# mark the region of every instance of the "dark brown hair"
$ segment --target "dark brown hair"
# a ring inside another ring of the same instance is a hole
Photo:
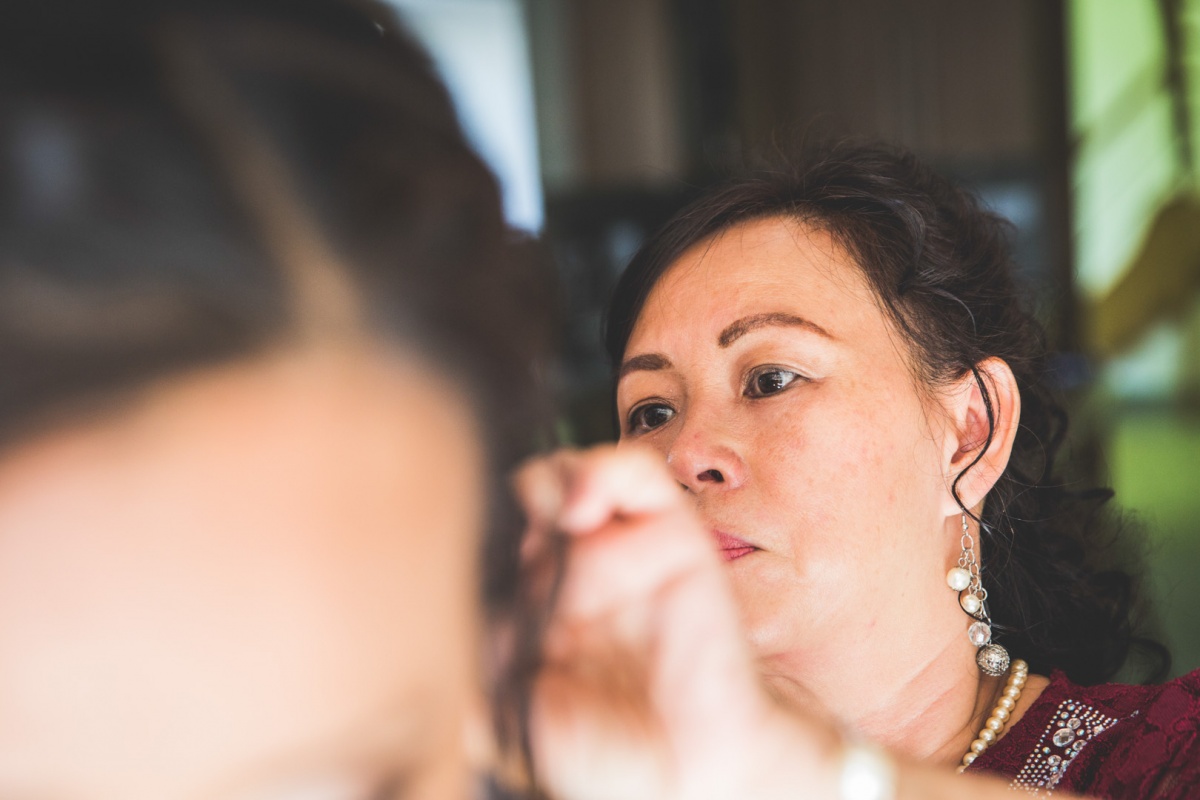
[[[1164,647],[1135,637],[1135,581],[1130,571],[1104,563],[1118,541],[1120,518],[1100,511],[1111,491],[1073,489],[1060,480],[1055,463],[1066,432],[1066,412],[1048,384],[1048,359],[1042,326],[1023,308],[1010,252],[1008,223],[983,207],[976,197],[930,170],[909,153],[885,146],[839,143],[821,146],[797,162],[778,165],[735,179],[706,193],[664,226],[634,257],[615,290],[605,328],[606,347],[614,369],[620,365],[631,332],[647,296],[665,271],[690,247],[745,221],[782,216],[827,230],[856,261],[892,321],[907,340],[920,382],[933,389],[973,373],[988,406],[989,442],[995,425],[987,386],[975,366],[989,357],[1004,359],[1016,377],[1022,401],[1021,423],[1007,467],[989,494],[982,517],[983,578],[999,641],[1041,673],[1061,668],[1076,682],[1095,683],[1113,677],[1137,641],[1150,648],[1154,676],[1164,675],[1168,662]]]

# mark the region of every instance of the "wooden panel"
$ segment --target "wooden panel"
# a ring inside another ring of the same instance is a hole
[[[593,184],[661,184],[680,177],[683,164],[675,51],[667,0],[580,0],[573,4],[576,25],[574,38],[579,47],[579,126],[586,176]]]
[[[811,128],[826,134],[849,134],[898,139],[935,161],[1027,155],[1039,147],[1039,79],[1054,80],[1056,69],[1041,79],[1038,27],[1048,5],[1038,0],[967,4],[958,0],[741,0],[733,5],[739,56],[742,127],[748,140],[766,140],[782,127],[793,133]]]

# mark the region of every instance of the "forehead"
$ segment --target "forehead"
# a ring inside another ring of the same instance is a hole
[[[452,387],[418,363],[364,352],[302,355],[217,370],[170,383],[122,418],[45,437],[0,460],[0,751],[0,784],[46,776],[91,787],[136,761],[150,781],[157,770],[189,787],[275,761],[353,745],[396,749],[441,736],[439,721],[461,709],[471,682],[476,604],[475,556],[482,517],[482,462],[467,407]]]
[[[738,224],[690,248],[668,268],[649,295],[636,324],[631,341],[650,333],[675,330],[685,318],[692,329],[708,321],[714,334],[738,316],[769,311],[786,311],[800,314],[834,334],[853,331],[868,323],[873,329],[882,322],[874,293],[867,284],[860,268],[827,230],[791,219],[774,217]]]

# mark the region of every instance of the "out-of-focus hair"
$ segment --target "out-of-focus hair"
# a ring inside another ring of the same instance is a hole
[[[991,357],[1003,359],[1015,374],[1021,397],[1021,422],[1007,467],[987,497],[982,516],[983,577],[999,641],[1043,674],[1061,668],[1076,682],[1091,684],[1113,677],[1135,644],[1146,646],[1152,676],[1164,676],[1169,660],[1165,647],[1135,635],[1139,616],[1134,573],[1106,561],[1122,533],[1120,517],[1098,512],[1111,490],[1071,488],[1060,478],[1056,461],[1066,432],[1067,414],[1048,382],[1048,358],[1042,327],[1023,306],[1009,247],[1009,224],[983,207],[976,197],[929,169],[910,154],[887,146],[838,143],[818,146],[794,163],[777,163],[712,189],[670,221],[638,251],[616,288],[606,323],[606,347],[614,369],[619,368],[631,331],[652,288],[687,249],[741,223],[771,217],[792,219],[830,232],[856,262],[909,349],[917,380],[931,391],[972,374],[987,404],[990,443],[995,424],[989,389],[975,365]]]
[[[464,140],[451,101],[428,61],[382,3],[329,0],[37,0],[4,10],[0,24],[0,343],[0,443],[106,411],[157,379],[187,370],[324,338],[367,336],[417,355],[461,386],[481,419],[496,481],[484,554],[485,600],[491,609],[509,609],[517,591],[517,515],[501,476],[534,447],[537,427],[546,421],[535,379],[535,362],[548,343],[547,295],[535,251],[505,226],[496,181]]]

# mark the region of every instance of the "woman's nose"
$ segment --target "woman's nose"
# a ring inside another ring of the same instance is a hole
[[[667,463],[675,479],[687,490],[694,493],[733,489],[744,484],[747,473],[746,464],[739,452],[740,448],[734,438],[726,432],[710,427],[705,431],[698,426],[685,425],[668,448]]]

